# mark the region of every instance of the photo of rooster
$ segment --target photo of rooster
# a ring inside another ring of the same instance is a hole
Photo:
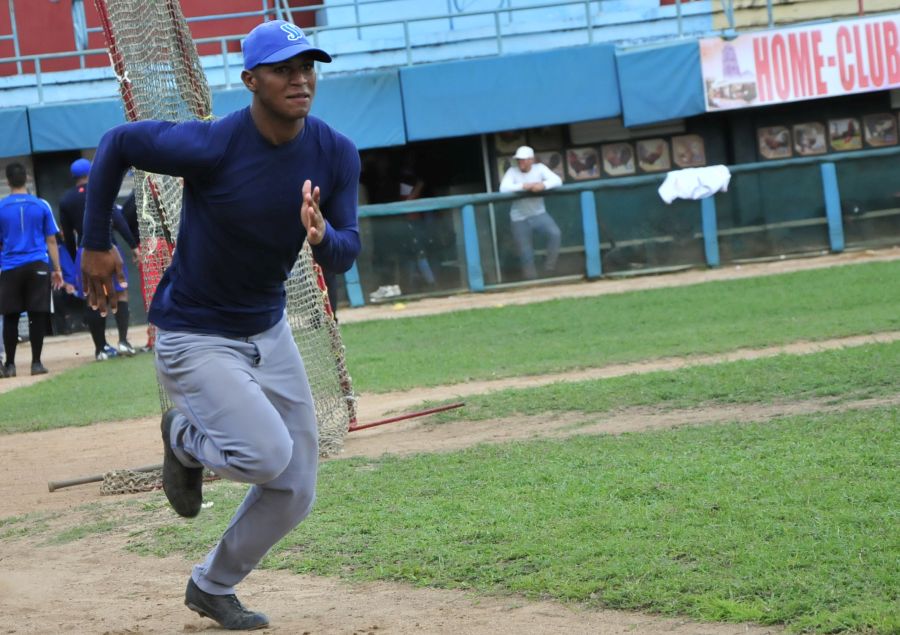
[[[638,165],[644,172],[656,172],[669,170],[671,166],[671,162],[668,143],[663,139],[657,138],[638,141],[637,146]]]
[[[615,143],[601,145],[601,152],[603,159],[603,168],[605,173],[610,176],[618,176],[634,174],[635,170],[634,150],[630,143]]]
[[[698,167],[706,165],[705,149],[703,139],[697,134],[677,136],[672,138],[673,157],[676,165],[681,168]]]
[[[809,123],[798,124],[793,127],[794,147],[797,154],[804,156],[823,154],[827,151],[825,140],[825,126],[817,122],[811,122]]]
[[[786,158],[792,156],[792,151],[791,134],[787,127],[781,126],[766,127],[759,128],[757,132],[758,138],[759,152],[761,156],[767,159],[771,159]]]
[[[897,122],[893,115],[886,113],[868,115],[863,118],[865,136],[865,140],[867,144],[873,147],[881,147],[895,145],[897,144]]]
[[[544,152],[536,152],[536,162],[544,164],[562,179],[565,180],[565,176],[563,166],[563,161],[561,153],[557,151],[548,151]]]
[[[829,121],[829,141],[832,149],[839,151],[862,149],[862,138],[859,120],[855,118],[843,118]]]
[[[567,152],[567,158],[568,172],[571,178],[577,180],[582,180],[596,178],[600,177],[599,167],[600,163],[598,155],[595,149],[591,147],[584,148],[570,149]]]

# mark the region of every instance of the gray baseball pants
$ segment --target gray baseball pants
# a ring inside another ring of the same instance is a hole
[[[253,484],[217,545],[192,572],[193,581],[205,592],[215,594],[234,594],[234,587],[257,565],[270,548],[308,515],[314,503],[318,455],[318,436],[314,406],[306,373],[286,318],[270,329],[252,337],[237,338],[159,330],[155,350],[159,380],[179,412],[171,428],[172,446],[180,461],[188,467],[206,466],[222,478]]]
[[[535,279],[537,275],[534,259],[533,233],[538,233],[543,235],[546,242],[546,257],[544,263],[544,269],[547,273],[551,273],[555,270],[561,245],[561,232],[555,221],[547,212],[511,222],[513,238],[517,247],[524,277],[528,279]]]

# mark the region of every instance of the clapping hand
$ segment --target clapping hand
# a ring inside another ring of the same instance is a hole
[[[324,238],[327,227],[319,206],[320,194],[320,190],[318,186],[313,188],[310,180],[306,179],[302,187],[303,200],[301,206],[301,221],[307,233],[307,240],[311,246],[318,245]]]

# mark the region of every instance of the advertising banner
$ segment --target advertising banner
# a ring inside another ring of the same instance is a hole
[[[812,26],[753,32],[732,39],[710,38],[699,40],[707,112],[890,89],[900,87],[900,15],[894,14],[864,19],[843,21]]]

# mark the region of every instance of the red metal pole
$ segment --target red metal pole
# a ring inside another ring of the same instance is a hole
[[[415,418],[449,410],[459,408],[465,405],[464,401],[452,404],[433,408],[417,412],[402,415],[365,424],[349,427],[348,431],[352,432],[387,424],[404,420]]]

